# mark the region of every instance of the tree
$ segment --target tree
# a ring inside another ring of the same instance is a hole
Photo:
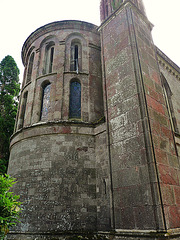
[[[13,133],[14,126],[17,110],[18,103],[17,98],[20,90],[19,75],[19,70],[16,63],[12,57],[8,55],[1,61],[0,66],[0,173],[5,173],[7,170],[9,155],[9,147],[10,137]]]
[[[19,198],[19,196],[15,195],[11,192],[9,192],[10,188],[15,184],[15,179],[5,174],[5,176],[1,175],[0,176],[0,240],[3,240],[8,232],[9,231],[9,227],[15,225],[18,221],[19,216],[20,212],[20,207],[19,207],[21,203],[17,201]]]

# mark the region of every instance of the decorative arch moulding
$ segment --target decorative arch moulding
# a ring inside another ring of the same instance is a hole
[[[25,57],[29,48],[34,41],[40,37],[52,32],[53,31],[61,30],[66,29],[71,26],[72,29],[76,29],[79,25],[79,28],[85,31],[90,31],[96,34],[97,34],[97,26],[91,23],[75,20],[65,20],[63,21],[57,21],[43,26],[37,29],[32,33],[30,35],[26,40],[23,45],[21,54],[23,63],[25,66]]]

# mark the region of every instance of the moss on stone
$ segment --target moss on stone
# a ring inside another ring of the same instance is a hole
[[[67,237],[65,240],[108,240],[108,238],[106,236],[94,234],[84,234],[80,235],[76,235]]]

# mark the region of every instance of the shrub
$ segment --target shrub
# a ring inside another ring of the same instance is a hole
[[[19,198],[19,196],[15,195],[11,192],[9,192],[10,188],[16,183],[15,180],[15,178],[9,177],[11,176],[5,174],[4,176],[2,175],[0,175],[0,240],[3,240],[8,232],[9,231],[9,227],[16,224],[18,221],[20,211],[20,207],[21,203],[17,201]]]

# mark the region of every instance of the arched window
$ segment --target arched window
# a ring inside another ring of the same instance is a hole
[[[80,70],[81,72],[82,65],[81,61],[82,57],[82,47],[80,41],[78,39],[71,41],[71,58],[70,67],[70,71],[76,71],[78,73]]]
[[[52,42],[50,43],[46,46],[45,55],[45,65],[44,72],[45,74],[52,73],[53,69],[53,65],[54,51],[54,43]]]
[[[50,83],[47,83],[47,84],[43,86],[42,93],[41,108],[40,120],[43,121],[47,121],[48,119],[48,115],[50,108],[50,93],[51,87]]]
[[[19,128],[19,129],[23,127],[24,123],[25,114],[26,112],[26,108],[27,102],[28,92],[25,92],[23,96],[21,108],[20,120],[18,128]]]
[[[69,118],[80,119],[81,117],[81,85],[77,80],[73,80],[72,82],[71,80],[70,87],[70,92],[69,109]]]
[[[116,8],[116,1],[114,0],[112,0],[112,9],[115,10]]]
[[[106,0],[106,16],[108,16],[108,1]]]
[[[112,9],[115,10],[120,6],[120,4],[124,3],[123,2],[123,0],[112,0]]]
[[[27,76],[27,80],[26,83],[30,82],[31,80],[33,66],[34,58],[34,52],[33,52],[30,57],[28,68]]]
[[[108,17],[109,13],[108,8],[108,0],[105,0],[104,3],[104,7],[105,15],[104,13],[105,17]]]
[[[173,131],[179,133],[179,128],[178,130],[176,118],[174,112],[173,104],[172,100],[172,96],[173,94],[167,81],[163,74],[161,72],[162,83],[163,85],[165,98],[168,111],[170,119],[171,125],[173,129]]]

